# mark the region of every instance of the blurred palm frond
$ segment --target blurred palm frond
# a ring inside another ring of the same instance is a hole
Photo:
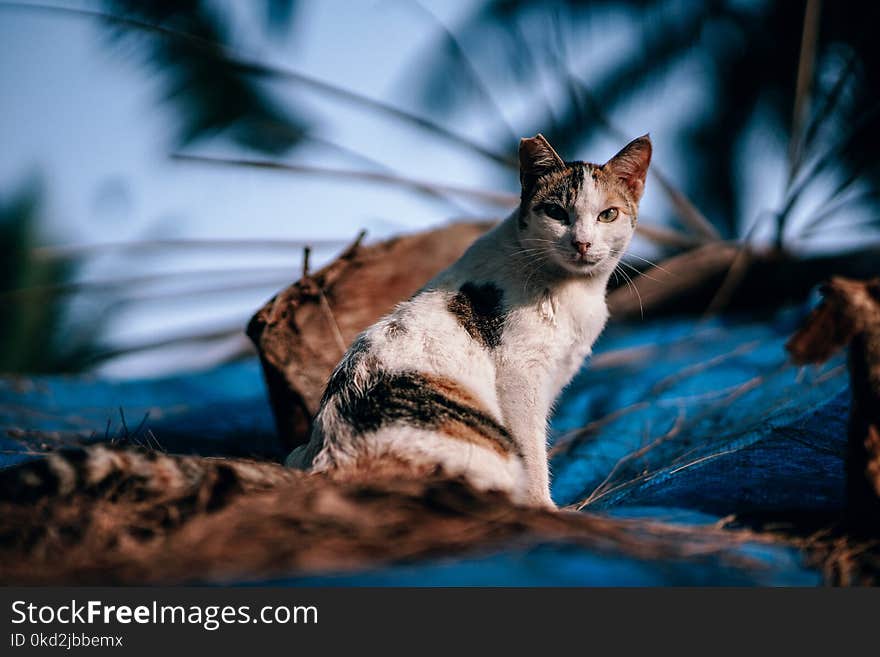
[[[880,101],[880,46],[867,27],[880,19],[880,5],[812,2],[806,14],[803,3],[757,2],[753,3],[614,0],[587,3],[574,0],[551,0],[540,5],[522,0],[485,0],[448,32],[428,44],[412,69],[419,72],[418,101],[441,114],[461,113],[484,106],[480,95],[461,81],[459,50],[467,51],[470,65],[494,81],[498,92],[534,98],[541,76],[555,76],[557,92],[550,107],[544,102],[533,103],[536,114],[528,119],[562,150],[570,151],[610,126],[600,118],[624,110],[664,84],[664,96],[673,98],[677,88],[668,86],[681,66],[689,66],[690,77],[706,96],[698,112],[684,112],[678,120],[679,150],[688,179],[681,181],[690,197],[726,238],[742,237],[750,219],[742,216],[743,198],[751,192],[743,187],[742,143],[755,130],[764,135],[798,133],[798,138],[778,140],[790,144],[794,174],[806,175],[808,183],[794,186],[783,211],[774,217],[781,238],[794,206],[822,176],[829,176],[844,188],[858,180],[880,190],[880,166],[875,155],[880,144],[880,117],[871,112]],[[624,23],[612,34],[599,31],[610,20]],[[597,60],[589,46],[599,39],[603,51]],[[585,43],[592,56],[582,56]]]
[[[203,0],[162,0],[147,2],[140,0],[104,0],[105,8],[114,16],[165,28],[177,34],[187,34],[190,39],[174,38],[166,33],[144,30],[133,30],[118,21],[105,22],[114,41],[132,42],[143,50],[146,61],[165,81],[165,101],[175,107],[179,126],[176,138],[179,147],[219,133],[228,135],[239,144],[262,152],[281,153],[298,144],[305,134],[311,122],[303,117],[301,108],[287,108],[255,79],[247,69],[228,57],[225,47],[229,40],[223,14],[214,10],[211,3]],[[295,2],[268,2],[270,17],[290,20]]]
[[[0,199],[0,293],[3,309],[0,313],[0,372],[8,373],[74,372],[84,370],[97,351],[97,346],[93,341],[95,320],[82,322],[75,328],[67,321],[65,299],[52,298],[33,303],[6,294],[11,290],[44,286],[65,285],[75,272],[69,263],[44,261],[33,257],[32,250],[39,238],[36,229],[41,212],[42,184],[34,178],[6,200]]]

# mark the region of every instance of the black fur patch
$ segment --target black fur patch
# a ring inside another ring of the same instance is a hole
[[[480,285],[467,281],[448,302],[447,308],[455,317],[472,338],[490,349],[498,346],[501,340],[505,318],[503,307],[503,291],[493,283],[487,283]]]
[[[337,395],[345,390],[357,367],[369,355],[370,343],[364,335],[359,335],[352,344],[341,361],[331,375],[325,388],[320,404],[322,406],[332,397]]]
[[[394,422],[429,430],[437,430],[449,423],[457,422],[469,426],[487,439],[500,444],[504,451],[519,455],[519,449],[505,428],[484,412],[446,396],[432,384],[429,378],[414,372],[395,373],[378,372],[365,390],[338,398],[338,411],[341,417],[359,433],[370,433]]]

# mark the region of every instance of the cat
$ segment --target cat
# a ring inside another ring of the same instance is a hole
[[[648,134],[634,140],[603,165],[564,161],[541,134],[522,140],[519,147],[521,199],[518,209],[473,244],[460,259],[357,338],[328,380],[308,443],[291,451],[286,465],[318,472],[344,472],[386,460],[427,471],[438,466],[449,475],[462,475],[477,488],[502,490],[518,504],[556,508],[550,495],[546,424],[556,398],[582,365],[607,321],[606,287],[634,232],[652,151]]]

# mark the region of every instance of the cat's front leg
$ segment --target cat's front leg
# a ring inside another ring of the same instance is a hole
[[[550,494],[547,452],[547,418],[550,408],[550,402],[541,385],[544,373],[524,364],[518,366],[511,363],[499,370],[497,382],[498,395],[505,426],[518,445],[526,474],[524,489],[517,492],[516,498],[532,505],[556,508]]]

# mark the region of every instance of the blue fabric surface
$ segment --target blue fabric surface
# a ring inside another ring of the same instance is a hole
[[[59,377],[28,379],[0,379],[0,424],[2,428],[0,464],[9,464],[21,459],[13,453],[17,443],[9,438],[8,430],[34,430],[54,432],[61,438],[108,440],[123,435],[125,425],[142,442],[148,442],[143,435],[149,428],[165,450],[210,455],[267,456],[281,458],[281,453],[258,362],[252,360],[221,367],[210,371],[159,379],[124,381],[109,381],[84,377]]]
[[[437,586],[448,587],[471,586],[708,586],[814,586],[820,583],[819,575],[802,567],[798,556],[790,550],[752,546],[745,547],[742,551],[756,562],[754,568],[746,569],[714,559],[703,561],[648,561],[595,553],[570,545],[542,545],[526,550],[518,549],[491,555],[383,568],[368,572],[337,574],[269,581],[264,585],[307,586]]]
[[[783,345],[804,315],[804,308],[783,310],[774,318],[751,322],[728,318],[699,322],[689,319],[660,320],[610,326],[596,345],[595,355],[561,397],[552,421],[554,497],[560,505],[585,505],[590,511],[624,517],[649,518],[690,525],[708,524],[735,513],[836,510],[842,505],[844,485],[843,459],[849,398],[847,376],[842,357],[819,368],[797,368],[788,364]],[[0,381],[0,427],[60,432],[60,436],[90,436],[98,440],[119,430],[121,406],[130,428],[144,421],[165,448],[212,454],[278,455],[273,426],[257,362],[253,361],[223,366],[213,371],[161,380],[118,382],[57,377],[28,381]],[[597,585],[726,584],[813,585],[820,575],[804,567],[797,552],[780,546],[744,545],[741,552],[761,563],[753,568],[716,562],[685,563],[646,561],[595,553],[573,546],[518,547],[495,554],[382,568],[371,572],[335,574],[283,581],[293,585]],[[21,442],[6,432],[0,439],[0,464],[9,465],[27,457]]]
[[[679,507],[720,515],[755,511],[832,510],[842,506],[844,486],[843,460],[849,399],[847,374],[841,357],[820,368],[797,368],[788,364],[784,344],[802,314],[788,310],[771,322],[747,323],[718,320],[698,326],[686,320],[610,328],[597,345],[596,367],[587,366],[563,395],[553,422],[554,437],[561,448],[552,461],[554,475],[553,494],[558,504],[569,504],[593,497],[589,508],[600,509],[625,505]],[[637,358],[626,364],[602,366],[602,352],[641,348]],[[609,420],[587,435],[572,436],[572,431],[612,414]],[[628,457],[645,446],[651,447],[638,457]]]

